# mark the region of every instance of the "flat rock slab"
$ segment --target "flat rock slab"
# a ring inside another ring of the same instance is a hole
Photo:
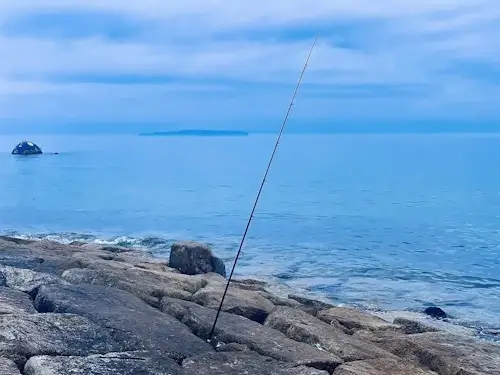
[[[328,372],[319,370],[313,368],[302,366],[296,367],[289,363],[278,361],[268,357],[261,356],[256,353],[231,353],[219,352],[217,353],[209,353],[184,360],[182,365],[186,373],[200,375],[247,375],[251,374],[260,375],[328,375]]]
[[[122,350],[122,346],[113,340],[109,333],[87,319],[73,314],[18,314],[14,315],[0,315],[0,356],[11,359],[19,365],[23,365],[26,360],[32,356],[48,354],[53,355],[83,355],[103,353]]]
[[[14,362],[6,358],[0,357],[0,374],[5,375],[21,375],[21,374],[18,368]]]
[[[338,356],[318,349],[304,343],[294,341],[288,338],[282,333],[238,315],[222,312],[215,330],[214,341],[227,344],[235,343],[245,345],[251,350],[261,355],[273,358],[280,361],[289,362],[297,366],[303,365],[332,372],[342,361]],[[185,324],[198,336],[204,339],[208,338],[216,314],[215,310],[206,308],[194,303],[164,297],[162,301],[161,310],[175,317]]]
[[[68,270],[63,273],[63,278],[72,283],[79,283],[100,285],[118,288],[129,292],[135,295],[154,307],[159,307],[159,301],[164,296],[169,296],[175,298],[187,299],[208,283],[201,277],[190,276],[169,272],[161,272],[142,269],[134,267],[133,268],[123,269],[110,268],[106,269],[72,269]]]
[[[40,286],[46,284],[69,284],[61,278],[60,277],[45,273],[33,271],[29,269],[25,269],[7,266],[0,266],[0,273],[4,282],[4,286],[15,289],[28,294],[34,295]]]
[[[291,339],[313,345],[338,356],[345,361],[352,361],[385,357],[393,357],[392,354],[384,350],[369,342],[364,342],[344,333],[339,328],[326,323],[314,317],[303,311],[286,307],[278,307],[267,319],[265,325],[269,327],[284,333]]]
[[[26,364],[24,371],[24,375],[126,375],[182,375],[184,373],[178,364],[174,361],[168,358],[162,359],[152,358],[146,354],[130,352],[132,353],[111,353],[104,355],[93,355],[85,357],[80,357],[40,356],[32,357]]]
[[[332,324],[332,322],[337,322],[352,332],[359,330],[369,330],[373,331],[391,329],[395,331],[398,327],[374,315],[352,309],[337,307],[324,310],[317,313],[317,317],[328,324]]]
[[[0,287],[0,314],[8,314],[31,313],[35,313],[37,312],[33,306],[33,303],[29,296],[26,294],[17,290],[5,287]]]
[[[395,360],[389,359],[374,359],[372,360],[357,361],[348,363],[342,365],[335,370],[334,375],[436,375],[436,373],[432,371],[422,369],[410,364]]]
[[[471,337],[454,335],[449,333],[442,332],[417,334],[411,335],[396,334],[388,332],[380,332],[370,336],[373,342],[408,362],[413,361],[421,367],[430,369],[441,375],[500,375],[500,345],[494,344]]]
[[[211,346],[196,336],[184,325],[177,320],[162,313],[126,291],[97,285],[79,284],[81,285],[52,285],[42,286],[35,300],[35,307],[40,312],[72,313],[80,315],[108,329],[114,339],[124,345],[124,350],[157,350],[165,356],[179,360],[209,351],[214,351]]]
[[[250,290],[241,289],[236,285],[229,286],[223,306],[223,311],[243,316],[259,323],[264,323],[267,317],[276,306],[266,298],[259,292]],[[216,309],[219,307],[225,288],[225,284],[221,283],[210,283],[208,286],[200,290],[193,295],[190,300],[208,308]]]

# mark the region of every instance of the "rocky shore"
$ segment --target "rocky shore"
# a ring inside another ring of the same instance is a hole
[[[500,375],[500,346],[468,335],[456,335],[411,320],[398,318],[387,320],[365,312],[338,307],[296,296],[283,297],[270,292],[265,283],[253,280],[236,280],[231,285],[212,342],[207,340],[225,284],[225,266],[205,245],[189,242],[173,244],[169,262],[157,259],[147,252],[122,248],[79,243],[64,245],[48,241],[32,241],[0,237],[0,374],[5,375],[112,375],[185,375],[189,374],[232,375],[392,375]]]

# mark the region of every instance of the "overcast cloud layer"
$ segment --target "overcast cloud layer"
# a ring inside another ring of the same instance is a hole
[[[414,124],[466,123],[473,129],[499,121],[500,75],[500,2],[493,0],[390,0],[382,2],[367,0],[252,0],[217,1],[111,0],[0,0],[0,129],[7,132],[26,125],[41,129],[118,129],[132,124],[135,128],[164,127],[237,128],[276,130],[283,115],[311,43],[318,28],[323,31],[292,115],[295,130],[334,129],[337,124],[382,127],[388,124]]]

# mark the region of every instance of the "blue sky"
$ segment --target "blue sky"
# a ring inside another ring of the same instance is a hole
[[[305,131],[463,130],[476,131],[496,128],[500,120],[500,3],[495,0],[389,0],[382,2],[367,0],[233,0],[186,0],[174,2],[162,0],[0,0],[0,132],[41,131],[135,131],[186,128],[227,128],[275,131],[279,126],[316,30],[323,29],[291,118],[290,130]]]

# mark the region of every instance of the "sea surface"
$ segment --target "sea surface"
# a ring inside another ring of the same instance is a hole
[[[280,283],[292,289],[322,296],[338,303],[377,309],[422,311],[426,306],[439,305],[463,325],[500,329],[500,135],[488,134],[392,135],[289,135],[285,134],[266,183],[236,273]],[[10,136],[0,136],[0,229],[2,233],[26,237],[51,238],[61,241],[82,240],[145,247],[166,258],[171,242],[180,238],[207,241],[230,266],[236,251],[275,140],[275,135],[251,135],[247,137],[170,137],[107,136],[33,136],[29,139],[40,145],[47,154],[33,157],[11,156],[10,152],[21,139]]]

